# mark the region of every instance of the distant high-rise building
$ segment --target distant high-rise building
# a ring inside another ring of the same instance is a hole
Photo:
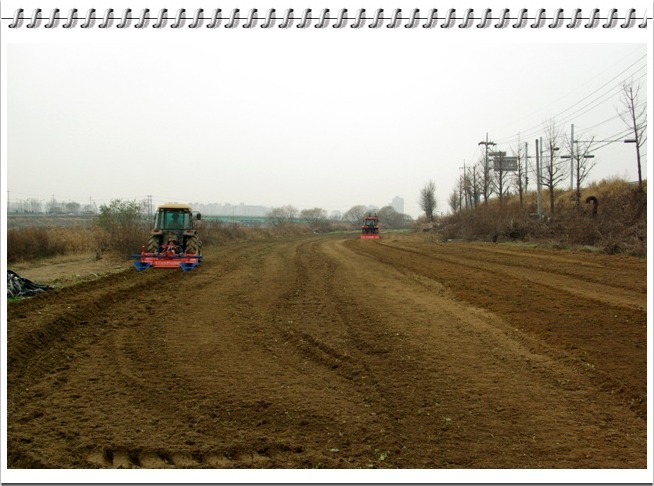
[[[391,203],[391,206],[396,212],[404,214],[404,199],[399,197],[400,196],[395,196],[397,197],[394,197]]]

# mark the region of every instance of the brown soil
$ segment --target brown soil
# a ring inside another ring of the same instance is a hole
[[[33,262],[24,262],[11,264],[10,268],[22,277],[26,278],[40,284],[46,284],[58,288],[64,287],[85,282],[106,276],[110,274],[133,268],[131,261],[127,261],[124,256],[114,251],[106,251],[101,254],[94,253],[72,254],[48,258]]]
[[[579,468],[647,468],[646,417],[646,261],[633,258],[533,249],[518,246],[427,242],[421,235],[384,235],[383,239],[362,241],[342,234],[240,243],[206,249],[203,265],[186,274],[180,270],[112,271],[111,266],[89,272],[84,261],[62,271],[83,276],[101,272],[102,276],[8,305],[8,467],[13,468]],[[25,268],[18,273],[42,284],[60,277]]]

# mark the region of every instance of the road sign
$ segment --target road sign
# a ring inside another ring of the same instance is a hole
[[[508,156],[510,157],[502,156],[494,157],[493,162],[495,171],[513,172],[518,170],[518,157],[514,156]]]

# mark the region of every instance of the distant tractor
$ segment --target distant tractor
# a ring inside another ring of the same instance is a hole
[[[140,271],[151,267],[156,268],[181,268],[185,271],[190,270],[199,264],[202,258],[202,245],[196,230],[193,225],[193,213],[190,205],[174,203],[167,203],[158,207],[154,219],[154,226],[150,233],[147,246],[142,247],[140,255],[132,255],[138,260],[134,262],[136,269]],[[200,221],[201,215],[196,212],[195,219]]]
[[[361,232],[360,239],[380,239],[379,230],[378,219],[377,215],[371,216],[373,215],[369,214],[364,218]]]

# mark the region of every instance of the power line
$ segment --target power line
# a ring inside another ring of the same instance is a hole
[[[582,87],[597,82],[599,78],[603,77],[606,73],[614,71],[619,65],[631,58],[636,54],[642,52],[642,48],[639,48],[624,56],[614,63],[608,63],[609,67],[595,74],[585,82],[577,85],[572,91],[582,91]],[[548,101],[547,110],[551,106],[556,104],[570,96],[573,93],[569,92],[564,95],[552,100]],[[645,54],[620,72],[617,76],[618,77],[629,69],[635,64],[647,56],[647,51],[645,48]],[[514,124],[524,119],[532,117],[532,113],[514,122]],[[504,141],[501,137],[498,141]],[[611,83],[610,79],[607,83]],[[541,109],[539,112],[544,110]],[[615,75],[612,79],[616,77]]]
[[[591,126],[585,128],[580,132],[583,133],[587,132],[592,129],[604,124],[610,121],[615,120],[621,117],[620,113],[615,115],[603,121]],[[635,106],[636,109],[642,108],[642,107],[646,106],[647,102],[644,102],[640,104]]]
[[[620,89],[623,83],[630,77],[633,79],[634,74],[646,69],[646,65],[640,67],[633,73],[629,76],[623,78],[619,84],[614,85],[606,92],[595,98],[581,108],[566,116],[559,122],[564,123],[572,119],[575,115],[579,116],[584,114],[603,104],[606,100],[597,103],[597,101],[608,96],[613,96],[618,93],[613,93],[616,89]],[[554,119],[569,111],[614,81],[625,73],[636,64],[646,58],[646,54],[633,63],[601,86],[590,93],[572,105],[551,117]],[[538,133],[542,130],[542,124],[531,127],[524,131],[521,131],[521,135],[528,138]],[[497,139],[500,143],[515,143],[517,140],[515,136],[511,136]],[[645,77],[646,73],[635,79],[638,81]],[[588,110],[579,113],[586,108]]]
[[[573,108],[577,105],[596,93],[612,82],[623,74],[636,64],[642,60],[647,58],[647,55],[644,55],[635,62],[628,67],[617,75],[612,78],[601,86],[565,110],[554,116],[558,116]],[[646,68],[646,65],[640,67],[636,72]]]
[[[598,142],[605,142],[605,143],[589,151],[589,153],[593,153],[606,146],[612,143],[623,142],[624,138],[625,137],[632,133],[632,129],[627,129],[613,136],[612,136],[610,140],[604,140]]]
[[[621,83],[613,87],[610,91],[599,96],[587,104],[562,119],[557,120],[558,123],[565,124],[575,118],[586,114],[601,106],[619,93],[614,91],[621,89]],[[529,136],[533,136],[537,134],[542,130],[542,126],[540,127],[533,127],[527,131]],[[645,77],[647,74],[644,74],[635,80],[637,81]],[[508,143],[517,141],[517,140],[514,136]],[[520,135],[524,135],[523,131]]]
[[[597,104],[591,107],[587,110],[580,113],[578,111],[582,110],[598,100],[604,97],[612,97],[619,93],[611,92],[617,89],[620,90],[623,84],[615,85],[612,90],[597,98],[578,110],[563,118],[563,122],[571,120],[575,115],[580,116],[591,111],[605,102],[607,100],[603,100]],[[639,80],[646,76],[646,73],[636,79]],[[639,70],[645,69],[645,66]]]

